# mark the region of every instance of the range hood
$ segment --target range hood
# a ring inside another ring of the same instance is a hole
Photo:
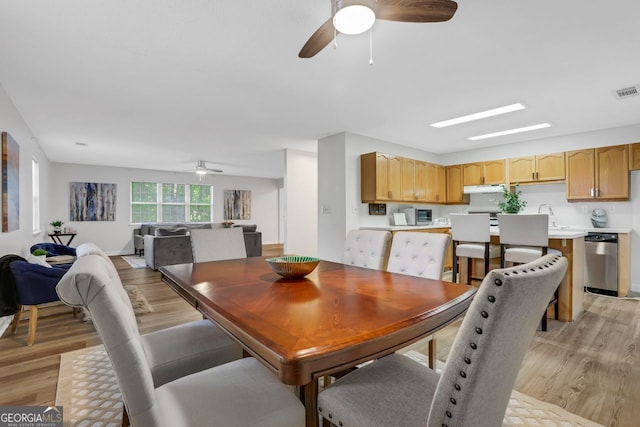
[[[485,185],[463,186],[463,194],[481,194],[498,193],[502,193],[505,188],[505,184],[496,184],[492,185]]]

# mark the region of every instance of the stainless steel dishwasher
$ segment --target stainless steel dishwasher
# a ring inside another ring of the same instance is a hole
[[[618,242],[618,233],[607,233],[589,232],[585,239],[585,288],[589,291],[602,294],[617,296],[618,294],[617,250]]]

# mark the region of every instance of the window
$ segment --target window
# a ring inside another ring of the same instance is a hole
[[[32,227],[33,233],[40,233],[40,201],[39,170],[39,165],[38,161],[34,158],[32,158],[32,198],[33,196],[32,205]]]
[[[213,187],[209,185],[198,185],[145,182],[131,182],[131,223],[156,222],[213,222],[213,206],[212,199]]]

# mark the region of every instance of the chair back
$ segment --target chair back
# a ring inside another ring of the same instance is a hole
[[[546,309],[553,292],[565,275],[568,263],[565,258],[550,254],[529,263],[510,268],[493,270],[486,276],[465,316],[454,342],[436,390],[430,411],[428,426],[454,425],[459,426],[501,426],[519,369],[542,314]]]
[[[343,253],[341,257],[341,263],[361,267],[378,270],[384,270],[388,257],[389,243],[391,239],[391,232],[380,230],[352,230],[348,232],[345,242]]]
[[[449,234],[422,232],[398,232],[394,235],[391,247],[388,264],[387,271],[397,273],[433,279],[441,279],[443,274],[443,269],[446,252],[450,239]]]
[[[98,256],[105,260],[109,267],[109,273],[111,278],[117,278],[119,281],[119,275],[115,266],[109,257],[100,247],[93,243],[90,242],[81,244],[76,248],[77,258],[80,258],[85,256],[92,255]]]
[[[497,214],[501,245],[514,245],[527,246],[548,247],[548,214]]]
[[[194,262],[203,262],[232,259],[246,258],[247,256],[244,237],[242,228],[239,227],[235,228],[194,229],[190,231],[191,237],[191,243]]]
[[[71,306],[84,307],[90,311],[94,325],[109,357],[131,421],[133,425],[156,426],[160,424],[160,410],[157,404],[152,376],[144,351],[132,306],[119,278],[114,278],[110,275],[108,263],[99,255],[89,255],[78,258],[68,272],[59,282],[56,289],[61,301]]]
[[[482,243],[490,241],[490,216],[487,212],[486,214],[479,213],[477,214],[450,214],[450,219],[452,240],[460,242],[467,242]]]

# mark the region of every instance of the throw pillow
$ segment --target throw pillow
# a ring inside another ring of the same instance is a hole
[[[166,228],[159,228],[155,230],[155,236],[177,236],[186,235],[188,230],[184,227],[178,227],[170,229]]]
[[[44,258],[44,257],[35,256],[29,253],[26,257],[27,262],[34,264],[40,265],[48,268],[52,268],[52,266],[48,264]]]

